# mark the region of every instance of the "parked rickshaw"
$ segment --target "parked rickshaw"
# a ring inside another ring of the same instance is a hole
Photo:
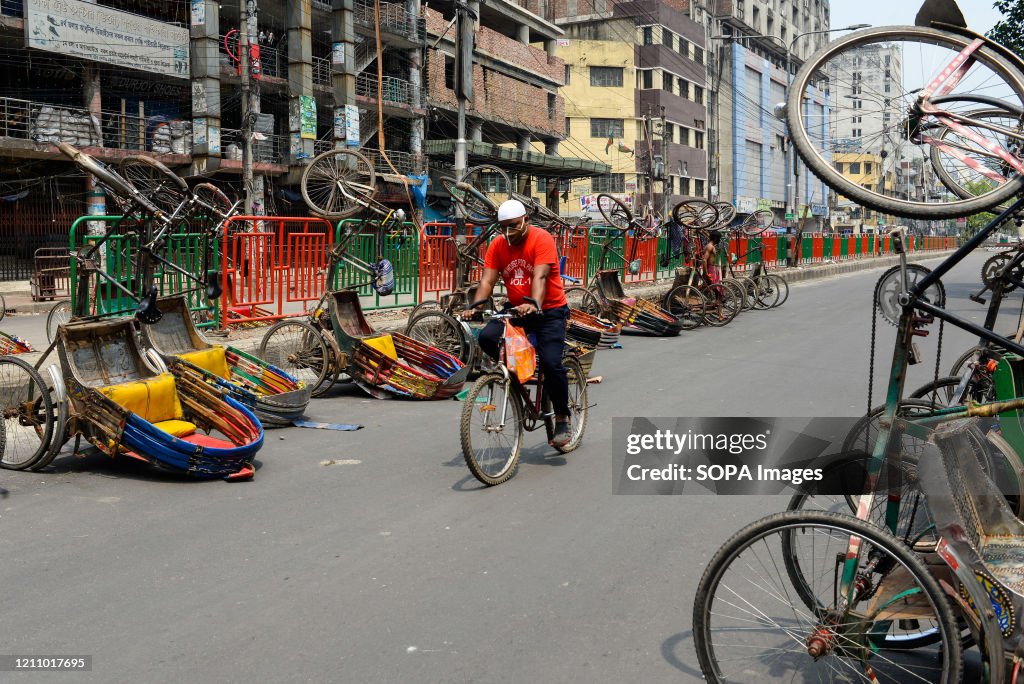
[[[198,373],[209,385],[223,390],[254,413],[265,427],[285,427],[303,416],[311,395],[311,389],[298,379],[254,356],[230,346],[211,344],[196,327],[184,297],[173,296],[158,299],[158,306],[163,315],[158,322],[141,326],[144,345],[158,354],[171,372],[178,376],[184,373]]]

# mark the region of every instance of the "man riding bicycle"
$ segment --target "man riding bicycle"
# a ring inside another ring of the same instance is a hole
[[[539,366],[543,373],[545,390],[553,405],[557,424],[550,445],[559,447],[570,442],[568,376],[562,360],[565,343],[566,323],[569,311],[559,270],[559,259],[553,237],[545,230],[529,226],[526,207],[519,200],[507,200],[498,208],[498,220],[503,236],[492,241],[486,253],[483,276],[476,292],[476,299],[462,314],[464,318],[472,318],[473,310],[489,299],[500,273],[505,285],[509,301],[519,318],[513,319],[513,324],[535,335]],[[478,341],[481,349],[491,357],[497,359],[504,334],[504,322],[494,320],[481,331]]]

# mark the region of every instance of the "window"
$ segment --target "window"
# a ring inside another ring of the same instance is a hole
[[[754,6],[752,11],[753,17],[753,26],[757,31],[760,27],[760,11],[758,7]]]
[[[862,134],[862,129],[857,128],[853,128],[851,132],[852,137],[856,138],[860,138]]]
[[[567,138],[572,136],[571,135],[570,118],[566,116],[565,121],[565,135]]]
[[[667,180],[666,185],[666,190],[669,195],[675,194],[675,177],[670,175]]]
[[[445,87],[450,90],[455,90],[455,58],[444,54],[444,63]]]
[[[861,173],[861,162],[850,162],[849,165],[849,174],[853,175],[857,175]]]
[[[694,51],[693,61],[699,64],[704,64],[704,50],[700,48],[695,46]]]
[[[653,27],[648,26],[643,28],[643,45],[653,45]]]
[[[673,46],[673,41],[674,35],[666,28],[662,26],[662,44],[670,48],[674,47]]]
[[[623,67],[600,67],[590,66],[590,82],[591,86],[604,87],[623,87]]]
[[[653,70],[645,70],[641,72],[642,74],[642,89],[653,89]]]
[[[704,188],[705,182],[701,179],[694,179],[695,197],[703,197],[705,194]]]
[[[591,137],[604,139],[611,138],[622,138],[624,134],[624,119],[593,118],[591,121]]]
[[[671,143],[675,141],[675,126],[671,123],[666,123],[664,133],[664,140]]]
[[[835,162],[833,165],[836,171],[841,174],[843,173],[843,163],[841,162]]]
[[[891,122],[891,113],[887,112],[883,114],[883,122],[887,124]]]
[[[694,86],[693,101],[699,104],[704,104],[704,89],[698,86]]]
[[[545,177],[536,177],[534,185],[535,191],[540,194],[547,194],[548,186],[548,179]]]
[[[666,72],[663,72],[663,90],[672,94],[674,85],[674,80],[672,75]]]
[[[884,58],[884,65],[885,67],[889,67],[891,62],[891,56],[889,55],[885,55]]]
[[[625,175],[621,173],[611,174],[591,177],[591,193],[623,193],[625,190]]]
[[[686,177],[681,177],[680,182],[679,192],[681,195],[690,196],[690,179]]]
[[[889,83],[886,83],[884,86],[884,92],[886,93],[890,93],[891,91],[891,87]]]
[[[548,116],[549,120],[555,117],[556,113],[556,95],[553,93],[547,93],[547,106]]]
[[[864,173],[867,174],[871,174],[872,172],[872,163],[870,162],[865,162],[864,165]]]
[[[693,147],[700,149],[704,149],[704,133],[701,131],[694,131],[694,142]]]
[[[679,79],[679,96],[689,99],[690,95],[689,88],[690,85],[689,82],[683,79]]]
[[[569,86],[571,77],[571,64],[565,64],[564,79],[564,84]]]
[[[688,46],[689,44],[685,39],[680,36],[678,41],[677,50],[678,53],[684,56],[688,56],[689,50]]]
[[[680,126],[679,131],[679,142],[680,144],[689,146],[690,142],[690,138],[689,133],[690,133],[690,129]]]

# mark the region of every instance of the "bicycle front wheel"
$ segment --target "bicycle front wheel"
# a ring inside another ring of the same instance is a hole
[[[956,153],[971,161],[960,165],[974,175],[960,176],[958,182],[973,188],[972,197],[963,199],[937,182],[929,157],[946,120],[939,115],[923,112],[919,100],[924,90],[955,61],[972,39],[930,28],[901,26],[862,30],[832,42],[807,59],[797,74],[786,103],[789,126],[796,151],[814,173],[839,194],[856,203],[881,212],[909,218],[950,218],[971,215],[996,206],[1017,194],[1024,185],[1024,178],[986,147],[963,137]],[[944,82],[952,87],[933,90],[943,96],[924,100],[941,112],[963,117],[979,108],[967,98],[982,96],[1005,102],[1010,109],[1024,104],[1024,76],[987,45],[973,52],[961,79],[954,83],[956,76]],[[814,86],[824,73],[831,75],[832,100],[825,108]],[[979,126],[962,120],[969,129]],[[1015,156],[1016,146],[1006,151]]]
[[[783,305],[788,298],[789,294],[789,287],[787,281],[783,278],[775,274],[767,274],[766,278],[771,283],[771,287],[779,292],[777,300],[773,303],[771,308],[775,308]]]
[[[329,219],[338,220],[351,217],[363,211],[376,195],[375,182],[376,174],[373,164],[363,155],[354,150],[330,150],[315,157],[303,173],[300,186],[303,198],[312,212]]]
[[[679,320],[684,330],[694,329],[704,324],[707,306],[706,299],[695,286],[682,285],[673,289],[667,294],[663,303],[663,307]]]
[[[962,644],[949,602],[923,562],[890,533],[846,515],[800,511],[769,516],[744,528],[717,551],[703,576],[696,592],[693,616],[694,641],[701,669],[709,683],[768,681],[787,671],[800,681],[929,682],[955,684],[962,675]],[[878,639],[895,625],[914,620],[928,620],[934,627],[935,643],[909,652],[887,648],[886,641]],[[855,563],[857,581],[847,606],[837,598],[847,599],[839,590],[843,562]],[[815,600],[811,607],[803,604],[795,585],[799,581]],[[852,536],[860,539],[859,554],[844,562]],[[795,579],[790,571],[795,562],[802,570]]]
[[[71,320],[72,316],[72,309],[70,300],[60,300],[51,309],[47,317],[46,324],[47,339],[50,344],[56,339],[58,328]]]
[[[481,376],[474,384],[464,402],[460,423],[460,440],[464,458],[473,476],[490,487],[506,482],[514,473],[520,457],[524,428],[522,410],[519,400],[511,386],[501,374],[491,373]]]
[[[189,196],[189,189],[185,181],[160,161],[143,155],[132,155],[126,157],[121,161],[119,169],[122,176],[134,187],[167,214],[172,214]]]

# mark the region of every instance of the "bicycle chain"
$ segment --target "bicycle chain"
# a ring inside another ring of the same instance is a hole
[[[943,341],[944,325],[944,320],[940,319],[940,324],[938,336],[938,342],[933,383],[937,390],[937,383],[939,376]]]

